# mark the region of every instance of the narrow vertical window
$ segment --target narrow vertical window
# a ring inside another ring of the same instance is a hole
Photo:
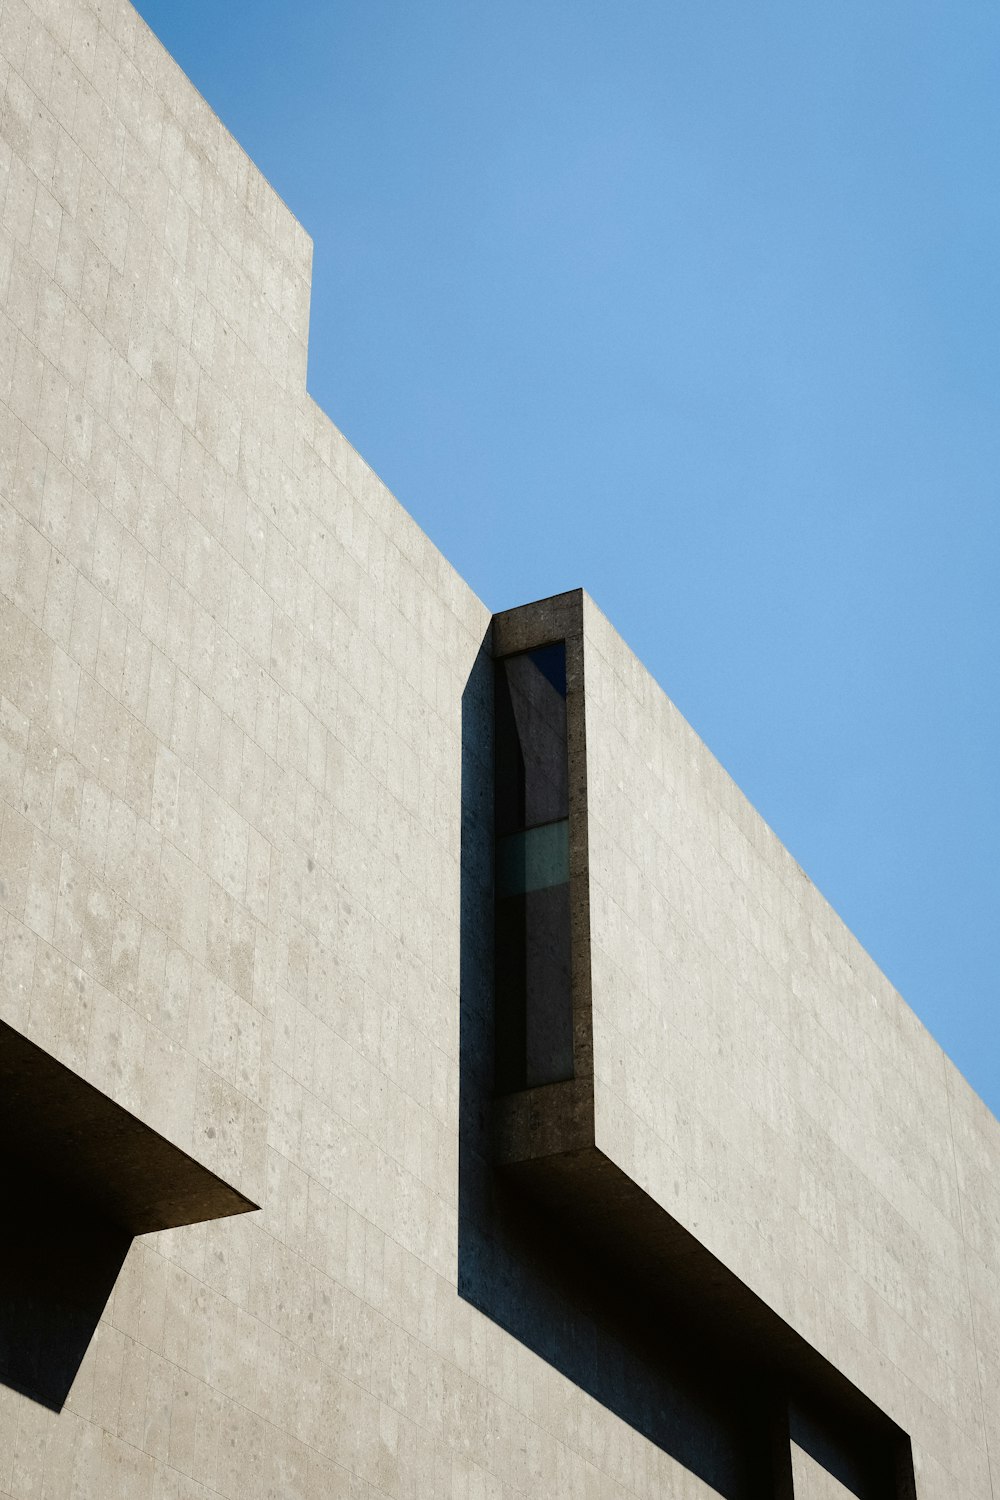
[[[497,1088],[503,1093],[573,1077],[569,857],[566,646],[560,642],[499,659],[495,669],[495,935]]]

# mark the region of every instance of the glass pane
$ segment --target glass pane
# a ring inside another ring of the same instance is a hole
[[[498,897],[525,893],[564,883],[569,879],[569,858],[568,821],[564,820],[500,838],[497,843],[496,864],[496,889]]]

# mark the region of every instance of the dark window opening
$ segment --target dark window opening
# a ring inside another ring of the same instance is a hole
[[[496,1080],[498,1091],[509,1092],[573,1077],[569,857],[566,646],[560,642],[501,659],[495,663],[495,914]]]

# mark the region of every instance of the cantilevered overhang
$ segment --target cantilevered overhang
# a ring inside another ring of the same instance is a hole
[[[0,1022],[0,1133],[4,1162],[21,1176],[36,1175],[49,1192],[59,1192],[133,1236],[246,1212],[258,1207],[249,1198],[6,1023]]]
[[[832,1363],[594,1144],[587,1084],[575,1080],[513,1095],[496,1102],[497,1164],[507,1178],[580,1245],[588,1246],[607,1272],[645,1302],[650,1326],[659,1325],[674,1349],[685,1347],[699,1364],[718,1367],[747,1391],[747,1399],[766,1404],[775,1423],[786,1426],[800,1409],[809,1414],[808,1430],[830,1435],[819,1458],[828,1468],[841,1461],[847,1491],[863,1500],[913,1500],[912,1462],[907,1435]],[[795,1494],[788,1477],[785,1490],[776,1478],[773,1494],[782,1500]],[[786,1437],[775,1466],[792,1462]]]
[[[721,1371],[751,1401],[764,1404],[776,1435],[773,1470],[766,1487],[769,1500],[792,1500],[792,1455],[797,1442],[858,1500],[911,1500],[915,1492],[909,1439],[902,1429],[844,1373],[608,1154],[596,1125],[595,1074],[602,1062],[595,1041],[592,935],[588,780],[584,595],[579,590],[495,616],[492,635],[496,682],[495,761],[495,962],[497,1089],[493,1110],[495,1164],[505,1179],[557,1229],[588,1249],[610,1278],[631,1288],[672,1350],[686,1349],[697,1364]],[[553,935],[550,914],[536,920],[522,902],[514,921],[503,907],[510,899],[505,844],[530,836],[541,820],[531,814],[556,779],[566,787],[559,811],[567,820],[567,931]],[[554,735],[555,711],[545,707],[554,645],[562,652],[566,673],[558,678],[565,703]],[[572,1040],[569,1068],[565,1049],[546,1045],[554,1031]],[[549,942],[569,959],[558,968],[542,950]],[[553,767],[556,740],[566,763]],[[522,820],[511,834],[512,807]],[[545,987],[555,973],[557,995]]]
[[[67,1398],[135,1236],[246,1212],[257,1207],[248,1197],[11,1026],[0,1021],[0,1184],[5,1210],[0,1242],[0,1382],[58,1412]]]

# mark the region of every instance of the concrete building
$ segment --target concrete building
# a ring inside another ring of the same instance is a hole
[[[0,816],[0,1079],[5,1211],[0,1239],[0,1494],[15,1500],[334,1500],[511,1500],[523,1497],[1000,1500],[1000,1127],[587,597],[575,593],[492,618],[305,392],[311,245],[306,235],[125,0],[0,0]]]

